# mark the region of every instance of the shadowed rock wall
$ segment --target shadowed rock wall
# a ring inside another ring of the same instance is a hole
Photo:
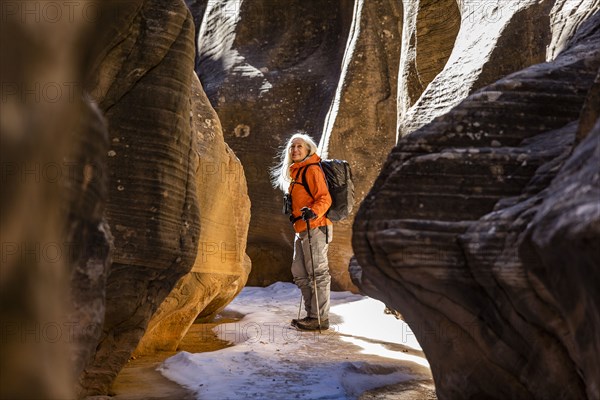
[[[582,131],[578,122],[591,120],[590,109],[598,109],[597,88],[592,89],[600,67],[600,13],[588,19],[555,60],[527,68],[474,93],[452,110],[400,140],[388,158],[381,174],[358,212],[354,226],[353,245],[358,262],[353,264],[356,282],[368,294],[399,310],[416,334],[430,362],[439,399],[470,398],[598,398],[598,298],[591,286],[597,279],[599,226],[597,156],[599,151],[595,128],[587,121]],[[578,130],[581,143],[575,147]]]
[[[596,125],[586,132],[587,136],[577,147],[547,191],[524,235],[519,251],[520,258],[528,260],[527,268],[530,272],[536,293],[555,308],[566,326],[566,332],[559,336],[567,349],[580,378],[583,382],[588,398],[592,399],[600,397],[600,364],[597,359],[600,352],[600,311],[597,290],[600,280],[600,252],[598,241],[600,234],[599,221],[600,211],[600,181],[598,171],[600,163],[600,119],[596,118]],[[600,110],[600,72],[596,79],[595,93],[587,98]]]
[[[75,9],[66,4],[55,4],[53,11],[61,15],[72,15],[71,20],[46,18],[40,11],[45,2],[3,2],[0,30],[0,74],[2,90],[0,121],[1,191],[0,197],[2,253],[0,268],[1,347],[0,352],[0,397],[14,399],[49,398],[75,398],[75,379],[88,361],[96,345],[104,318],[104,295],[109,256],[110,232],[103,215],[107,194],[107,174],[105,156],[108,145],[106,124],[96,107],[81,89],[86,79],[94,41],[101,28],[100,20],[88,20],[80,11],[91,3],[80,1]],[[96,9],[107,11],[110,7],[103,5]]]

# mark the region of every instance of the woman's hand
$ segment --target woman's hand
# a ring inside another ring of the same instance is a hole
[[[317,216],[311,208],[307,207],[303,207],[300,211],[301,211],[302,219],[306,221],[313,219],[315,219]]]

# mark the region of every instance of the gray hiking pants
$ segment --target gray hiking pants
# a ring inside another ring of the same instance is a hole
[[[314,291],[313,292],[311,253],[307,231],[295,234],[293,262],[291,270],[295,284],[300,288],[303,298],[307,315],[313,318],[317,318],[317,300]],[[326,240],[325,227],[310,229],[312,248],[312,258],[314,261],[315,280],[317,285],[317,291],[321,320],[325,320],[329,319],[330,298],[330,286],[331,278],[329,272],[327,253],[328,247]],[[330,243],[332,237],[332,227],[330,224],[327,228]]]

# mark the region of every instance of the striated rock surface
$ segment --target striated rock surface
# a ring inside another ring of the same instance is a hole
[[[198,164],[190,122],[190,93],[194,50],[192,18],[182,1],[148,1],[121,2],[112,22],[105,27],[103,41],[98,46],[98,58],[92,75],[96,78],[90,88],[108,122],[110,147],[106,154],[109,171],[109,199],[106,209],[106,216],[114,238],[113,261],[106,284],[106,317],[95,353],[80,378],[81,394],[106,394],[112,382],[137,345],[151,317],[179,279],[190,270],[197,254],[199,231],[199,216],[194,173]]]
[[[351,267],[362,290],[400,311],[415,332],[430,362],[439,398],[553,399],[558,398],[598,398],[600,383],[598,379],[598,295],[593,288],[597,281],[600,214],[598,210],[598,124],[584,130],[583,141],[574,149],[582,109],[599,109],[594,84],[600,65],[600,12],[584,22],[555,60],[524,69],[476,92],[446,114],[401,139],[388,158],[377,181],[358,212],[354,226],[353,246],[357,256]],[[446,85],[450,90],[464,80],[457,75]],[[578,14],[567,25],[582,22]],[[549,7],[542,1],[535,7]]]
[[[398,136],[403,136],[426,124],[436,117],[447,112],[474,91],[511,73],[539,62],[553,59],[564,46],[575,30],[598,6],[597,0],[527,0],[518,2],[465,0],[458,2],[421,0],[417,1],[405,1],[405,33],[403,37],[400,76],[399,106]]]
[[[270,187],[269,168],[275,164],[275,157],[287,138],[297,129],[304,129],[318,141],[321,137],[321,130],[338,85],[344,51],[352,19],[353,0],[294,0],[282,2],[226,0],[208,3],[199,34],[199,65],[197,72],[205,90],[222,123],[225,140],[238,155],[244,167],[252,209],[248,241],[248,253],[252,261],[252,272],[248,282],[253,285],[263,285],[282,280],[291,280],[290,266],[292,255],[293,230],[288,220],[281,212],[281,192]]]
[[[2,27],[2,262],[2,340],[0,388],[2,398],[72,398],[108,394],[113,380],[128,360],[149,325],[148,341],[141,341],[148,351],[174,347],[197,315],[210,316],[222,309],[244,286],[251,266],[245,248],[250,208],[241,164],[223,140],[220,124],[193,71],[194,47],[192,18],[182,1],[141,0],[124,2],[83,2],[76,5],[52,5],[76,19],[25,24],[20,3],[8,6]],[[99,12],[92,21],[84,14],[76,7],[90,7]],[[41,10],[41,3],[28,2],[31,9]],[[200,224],[206,225],[200,237]]]
[[[537,295],[544,299],[555,310],[564,324],[557,333],[567,350],[588,397],[592,399],[600,397],[600,365],[599,361],[600,347],[600,301],[597,289],[600,284],[600,246],[597,241],[600,236],[600,180],[598,170],[600,163],[600,118],[587,138],[579,145],[550,186],[528,228],[519,249],[520,258],[529,260],[527,267]]]
[[[348,160],[352,168],[356,200],[355,211],[376,178],[387,155],[395,143],[395,132],[397,116],[396,98],[403,20],[402,3],[387,0],[361,1],[356,2],[352,24],[338,88],[333,104],[326,121],[325,130],[320,145],[322,156]],[[353,215],[348,218],[334,224],[334,237],[329,249],[330,272],[332,276],[332,289],[337,290],[357,290],[351,281],[348,271],[349,258],[354,254],[351,245]]]
[[[136,350],[136,354],[146,354],[161,350],[174,351],[198,315],[209,316],[215,314],[227,305],[245,285],[250,269],[250,260],[245,252],[250,213],[250,202],[248,197],[245,176],[240,162],[224,141],[219,119],[208,100],[194,72],[192,78],[192,127],[195,140],[194,145],[199,162],[195,175],[199,209],[201,210],[199,244],[197,257],[191,272],[181,278],[151,320],[145,333]]]
[[[584,21],[598,11],[600,4],[597,0],[555,0],[550,16],[551,36],[551,44],[547,47],[546,58],[547,61],[555,59],[557,55],[567,47],[575,35],[574,34]]]

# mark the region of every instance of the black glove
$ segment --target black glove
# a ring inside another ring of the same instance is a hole
[[[317,216],[311,208],[307,207],[304,207],[300,210],[302,214],[302,219],[305,221],[312,220],[310,219],[315,219]]]

